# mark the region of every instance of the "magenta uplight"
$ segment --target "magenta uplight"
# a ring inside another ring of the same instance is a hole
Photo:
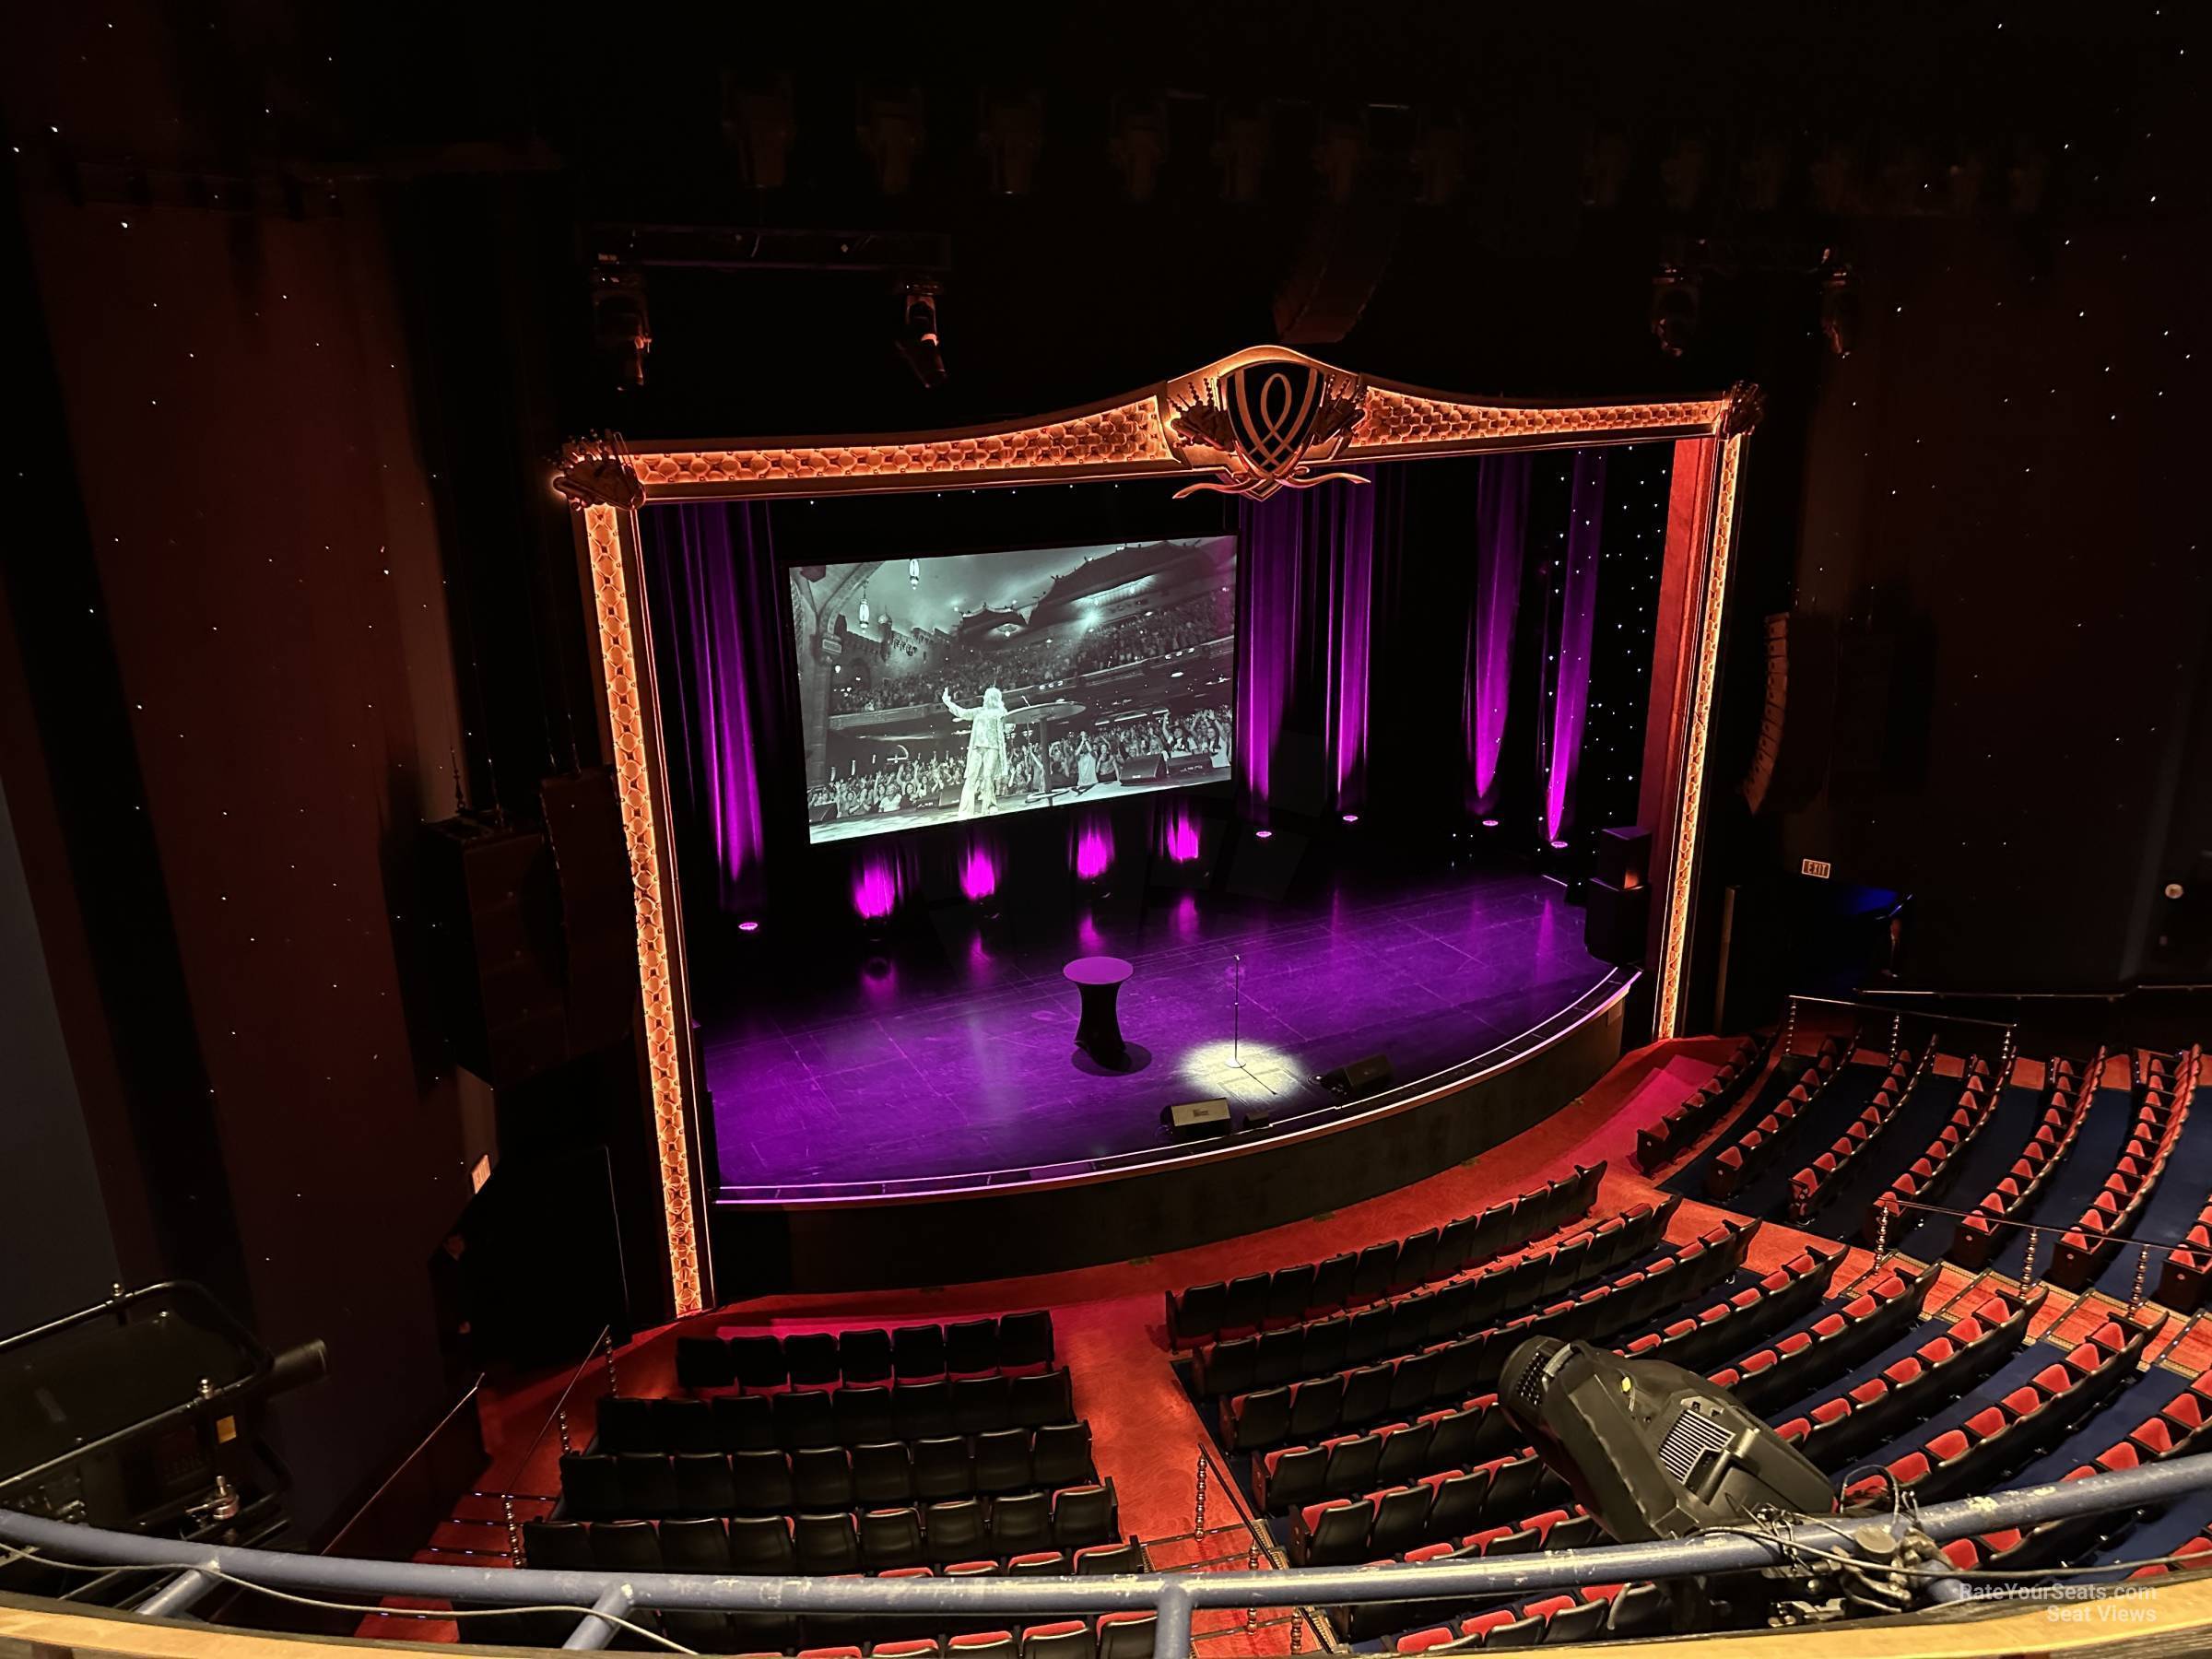
[[[759,931],[760,924],[758,920],[748,919],[741,921],[738,924],[738,930],[742,933],[749,934]]]
[[[1254,838],[1263,841],[1271,839],[1273,832],[1271,829],[1263,828],[1253,830]]]
[[[1359,821],[1359,815],[1356,813],[1346,813],[1341,815],[1342,821],[1347,825],[1356,824]]]
[[[1080,879],[1088,880],[1096,879],[1106,874],[1112,863],[1113,848],[1111,825],[1101,818],[1086,821],[1077,829],[1074,860],[1074,871]]]
[[[995,892],[996,879],[995,865],[991,851],[980,846],[971,848],[963,863],[960,878],[963,894],[971,901],[980,901],[993,896]]]
[[[863,857],[856,869],[853,888],[853,900],[855,911],[865,921],[878,921],[889,916],[896,907],[899,896],[899,874],[895,865],[888,855],[874,854]]]
[[[1199,825],[1188,806],[1177,805],[1165,809],[1163,837],[1166,856],[1172,863],[1193,863],[1200,857],[1201,841]]]

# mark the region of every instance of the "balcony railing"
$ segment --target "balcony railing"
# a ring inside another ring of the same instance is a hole
[[[2013,1489],[1900,1513],[1710,1533],[1688,1540],[1619,1545],[1506,1559],[1351,1568],[1075,1578],[872,1579],[746,1577],[502,1569],[350,1559],[178,1543],[78,1526],[0,1510],[0,1545],[53,1565],[146,1571],[158,1586],[132,1610],[142,1617],[177,1617],[225,1583],[329,1605],[339,1596],[366,1615],[406,1616],[408,1610],[373,1606],[382,1597],[428,1598],[447,1605],[423,1617],[461,1620],[496,1611],[575,1614],[567,1649],[601,1649],[650,1609],[904,1617],[936,1613],[965,1620],[983,1616],[1153,1612],[1158,1659],[1182,1659],[1190,1653],[1193,1613],[1199,1608],[1280,1609],[1355,1603],[1508,1598],[1575,1586],[1677,1579],[1803,1561],[1830,1564],[1843,1557],[1872,1571],[1895,1571],[1899,1588],[1924,1605],[1962,1601],[1971,1596],[1971,1579],[1940,1561],[1895,1568],[1882,1545],[1912,1522],[1936,1541],[2100,1512],[2163,1505],[2212,1487],[2212,1454],[2200,1454],[2076,1480]]]

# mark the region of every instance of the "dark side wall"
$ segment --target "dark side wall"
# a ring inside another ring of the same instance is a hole
[[[461,733],[437,537],[374,202],[320,192],[273,211],[144,203],[99,175],[78,176],[76,192],[29,187],[10,291],[42,312],[59,397],[40,425],[54,467],[39,535],[10,538],[11,645],[44,688],[36,742],[9,746],[8,795],[36,794],[61,831],[30,870],[53,953],[87,939],[100,972],[54,974],[60,1018],[81,1053],[110,1056],[116,1075],[86,1089],[85,1117],[133,1282],[173,1272],[206,1277],[272,1347],[321,1336],[330,1343],[330,1380],[285,1401],[277,1425],[310,1532],[391,1465],[447,1397],[425,1263],[467,1197],[453,1071],[440,1065],[410,999],[408,863],[420,819],[450,811]],[[125,7],[122,31],[54,18],[9,70],[11,110],[67,129],[93,151],[173,165],[211,159],[178,96],[176,50],[153,18]]]
[[[1913,895],[1899,970],[1906,983],[1994,989],[2103,988],[2139,977],[2201,976],[2209,966],[2192,908],[2206,903],[2202,780],[2212,763],[2203,723],[2212,641],[2200,416],[2212,361],[2196,276],[2212,249],[2203,216],[2178,206],[2171,218],[2065,224],[2033,241],[2006,223],[1899,220],[1862,237],[1853,250],[1865,288],[1853,353],[1818,369],[1801,428],[1785,418],[1752,441],[1749,465],[1803,469],[1794,521],[1748,524],[1747,546],[1789,557],[1794,599],[1783,747],[1755,862],[1786,874],[1808,857],[1831,863],[1835,877]],[[1745,703],[1759,700],[1759,571],[1738,587],[1729,688],[1742,732]]]

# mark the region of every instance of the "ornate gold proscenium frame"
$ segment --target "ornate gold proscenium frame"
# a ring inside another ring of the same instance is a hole
[[[712,1292],[700,1222],[710,1198],[694,1109],[698,1092],[653,669],[639,552],[638,512],[645,503],[1158,478],[1260,499],[1283,488],[1305,488],[1356,465],[1489,452],[1674,440],[1697,456],[1710,492],[1698,504],[1673,629],[1663,615],[1654,674],[1671,677],[1673,729],[1653,875],[1660,927],[1647,959],[1657,979],[1655,1034],[1678,1032],[1706,751],[1742,444],[1759,406],[1751,387],[1700,399],[1582,406],[1487,402],[1359,376],[1282,347],[1253,347],[1137,394],[1018,424],[887,437],[660,443],[631,448],[610,437],[570,444],[552,480],[573,512],[606,697],[597,713],[617,779],[634,886],[646,1071],[658,1148],[673,1306],[679,1315],[700,1311]]]

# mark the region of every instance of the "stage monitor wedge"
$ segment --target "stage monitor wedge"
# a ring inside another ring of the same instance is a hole
[[[1168,1106],[1160,1114],[1161,1123],[1176,1139],[1192,1139],[1206,1135],[1228,1134],[1231,1127],[1229,1101],[1222,1097]]]
[[[1393,1068],[1387,1054],[1375,1053],[1322,1075],[1318,1081],[1324,1088],[1347,1099],[1356,1099],[1389,1088],[1393,1079]]]

